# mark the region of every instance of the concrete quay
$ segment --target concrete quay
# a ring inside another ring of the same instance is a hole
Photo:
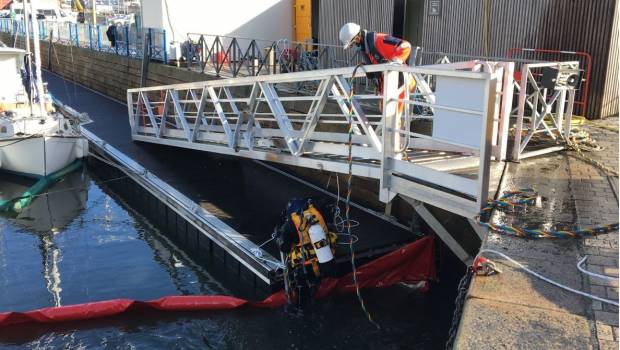
[[[461,349],[529,348],[536,349],[619,349],[618,334],[619,318],[617,306],[589,299],[561,289],[524,272],[498,256],[488,253],[483,255],[497,264],[503,273],[490,276],[474,276],[468,291],[454,348]],[[532,207],[512,213],[495,210],[491,218],[492,222],[524,227],[562,228],[574,225],[585,227],[618,222],[618,177],[610,176],[576,156],[574,152],[568,151],[524,160],[520,163],[509,163],[499,192],[532,186],[544,199],[540,207]],[[576,266],[581,257],[587,256],[586,269],[592,272],[618,277],[619,233],[615,232],[583,239],[529,240],[489,232],[480,249],[491,249],[499,251],[537,272],[567,286],[607,299],[618,300],[618,281],[607,281],[585,275]],[[618,117],[589,123],[581,128],[587,131],[605,150],[586,154],[618,171]]]

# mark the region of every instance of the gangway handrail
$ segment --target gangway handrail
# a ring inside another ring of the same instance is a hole
[[[164,89],[177,89],[177,90],[197,88],[207,86],[219,87],[224,86],[245,85],[249,83],[260,82],[289,83],[301,80],[317,78],[316,80],[330,76],[339,75],[343,75],[350,79],[355,67],[343,67],[317,70],[283,73],[275,75],[248,76],[233,78],[224,78],[205,81],[173,84],[127,89],[128,93],[144,91],[158,91]],[[388,71],[414,74],[423,74],[438,75],[445,74],[448,70],[436,68],[412,67],[388,63],[388,64],[369,65],[357,71],[354,78],[365,78],[367,73],[383,72]],[[485,79],[490,78],[490,74],[485,72],[450,71],[451,76],[473,79]]]
[[[341,173],[348,172],[346,136],[350,117],[355,131],[354,138],[352,167],[354,175],[378,179],[380,199],[386,203],[398,195],[427,203],[472,219],[487,202],[492,130],[495,113],[496,84],[498,75],[492,72],[405,66],[383,64],[362,67],[356,71],[351,67],[215,80],[131,89],[127,92],[132,139],[179,147]],[[437,131],[427,136],[411,130],[407,117],[418,108],[426,108],[437,121]],[[383,93],[376,96],[352,91],[353,80],[365,77],[367,73],[382,74]],[[302,84],[311,83],[309,96],[285,92],[287,84]],[[446,131],[445,122],[465,123],[474,127],[467,130]],[[424,77],[431,74],[438,80],[433,90],[429,87]],[[414,92],[401,87],[406,86],[418,86]]]

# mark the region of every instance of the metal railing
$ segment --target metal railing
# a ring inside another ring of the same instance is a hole
[[[189,33],[186,41],[180,45],[187,68],[226,77],[251,76],[335,68],[354,66],[362,60],[358,52],[346,53],[341,46],[320,44],[309,42],[293,42],[286,40],[279,40],[273,41],[248,38],[193,33]]]
[[[150,28],[143,30],[135,26],[110,26],[63,22],[43,21],[37,21],[39,32],[39,39],[56,43],[135,58],[142,58],[144,53],[144,47],[147,51],[147,57],[152,60],[167,62],[168,58],[166,34],[165,29]],[[14,36],[24,36],[26,29],[24,22],[2,17],[0,21],[0,32],[9,33]],[[108,37],[108,29],[112,35]]]
[[[473,219],[487,202],[489,169],[495,93],[496,75],[483,72],[389,65],[374,65],[358,70],[353,78],[354,67],[249,77],[134,89],[128,90],[129,119],[134,140],[156,143],[343,173],[348,173],[348,123],[353,123],[352,170],[355,175],[379,179],[381,200],[388,203],[397,194],[427,203]],[[446,134],[437,136],[412,129],[408,109],[429,108],[437,125],[458,119],[476,126],[453,138]],[[364,77],[366,72],[376,72],[383,75],[383,93],[378,95],[357,91],[348,99],[354,80]],[[313,91],[305,95],[285,95],[279,91],[282,86],[312,81]],[[431,90],[422,76],[430,74],[437,76],[441,83]],[[399,85],[399,77],[405,81],[404,86],[417,86],[413,93]],[[467,98],[467,105],[462,104],[463,98]]]
[[[565,58],[579,62],[579,66],[585,73],[582,79],[582,88],[575,91],[575,98],[573,111],[582,116],[586,116],[587,112],[587,105],[591,72],[592,68],[592,58],[590,54],[586,52],[576,51],[555,50],[545,49],[517,48],[512,48],[507,52],[507,56],[511,59],[516,56],[526,57],[530,57],[530,61],[536,59],[540,62],[543,61],[547,62],[570,61]]]

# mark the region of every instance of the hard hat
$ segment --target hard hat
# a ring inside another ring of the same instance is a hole
[[[343,45],[344,50],[345,49],[349,48],[352,44],[355,37],[360,33],[361,29],[360,25],[353,23],[345,23],[341,28],[339,34],[339,38]]]

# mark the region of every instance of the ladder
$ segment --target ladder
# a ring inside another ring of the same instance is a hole
[[[352,67],[217,80],[131,89],[127,91],[128,111],[132,140],[159,144],[339,173],[349,173],[349,147],[352,152],[352,171],[354,175],[378,180],[380,201],[388,203],[398,196],[437,207],[470,219],[475,218],[488,199],[489,173],[497,111],[496,104],[497,88],[502,72],[450,67],[432,66],[407,67],[389,64],[363,66],[356,70]],[[364,83],[369,73],[382,77],[382,92],[376,93],[365,88]],[[352,142],[349,146],[349,124],[352,131]],[[432,122],[432,129],[425,127]]]

